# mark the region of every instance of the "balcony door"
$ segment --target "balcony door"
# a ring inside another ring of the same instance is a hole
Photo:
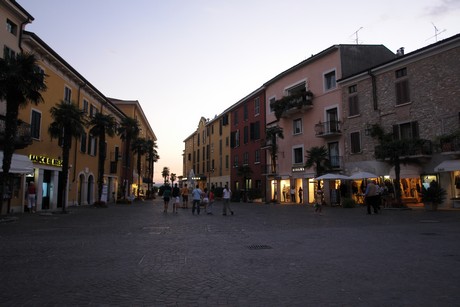
[[[338,132],[338,112],[337,108],[333,108],[326,111],[326,119],[328,127],[328,132],[332,133],[334,132]]]

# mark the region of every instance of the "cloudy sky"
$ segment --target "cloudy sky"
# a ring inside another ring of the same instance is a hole
[[[460,0],[388,0],[384,1],[342,0],[317,1],[307,0],[196,0],[17,0],[36,20],[25,28],[37,34],[90,82],[108,97],[139,100],[158,139],[160,159],[155,168],[155,181],[161,182],[161,171],[165,165],[174,173],[182,176],[182,155],[185,139],[195,131],[201,117],[213,118],[276,75],[303,60],[335,44],[383,44],[394,52],[401,47],[410,52],[435,42],[440,40],[460,33]]]

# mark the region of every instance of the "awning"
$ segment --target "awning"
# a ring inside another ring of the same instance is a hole
[[[401,164],[400,167],[400,178],[416,178],[420,177],[421,173],[421,169],[419,166],[415,165],[405,164],[407,165]],[[389,174],[391,178],[396,178],[394,166],[390,169],[390,174]]]
[[[437,166],[434,169],[435,172],[448,172],[460,170],[460,160],[447,160],[442,162]]]
[[[13,154],[9,173],[26,174],[28,174],[33,172],[34,167],[32,161],[26,156],[25,155]],[[3,151],[0,151],[0,172],[3,172]]]

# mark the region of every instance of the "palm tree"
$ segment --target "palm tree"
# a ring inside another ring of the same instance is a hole
[[[69,153],[71,148],[72,138],[74,137],[78,138],[84,133],[87,123],[85,119],[85,115],[83,111],[79,109],[77,105],[73,102],[61,101],[59,105],[54,106],[49,110],[53,121],[49,126],[48,131],[52,138],[56,138],[62,141],[62,156],[63,160],[61,178],[61,182],[59,186],[62,190],[62,211],[66,212],[66,194],[69,165]]]
[[[177,175],[175,173],[171,173],[170,176],[171,186],[173,186],[175,179],[176,181]]]
[[[272,174],[276,174],[277,170],[276,164],[277,156],[278,152],[277,137],[284,139],[283,129],[277,125],[273,126],[266,129],[266,133],[267,145],[269,145],[269,150],[271,155],[272,173]]]
[[[137,189],[137,197],[139,200],[140,193],[140,189],[141,169],[141,156],[145,154],[147,151],[147,142],[145,138],[135,138],[132,144],[132,149],[135,154],[137,154],[137,172],[138,176]]]
[[[374,124],[371,128],[370,133],[371,137],[379,141],[381,150],[379,158],[385,159],[385,161],[394,166],[395,172],[394,188],[395,188],[395,199],[397,206],[402,206],[401,196],[400,175],[401,163],[405,161],[401,161],[401,157],[407,147],[408,140],[399,140],[394,138],[393,133],[385,133],[382,127],[378,124]]]
[[[317,147],[313,147],[308,150],[307,151],[307,159],[305,167],[309,168],[314,167],[316,173],[316,177],[318,177],[324,173],[329,167],[328,151],[326,147],[323,145],[324,146]],[[320,189],[320,183],[318,180],[318,189]]]
[[[123,155],[124,165],[122,190],[123,194],[123,198],[125,198],[127,192],[126,188],[129,187],[129,182],[128,171],[130,168],[130,156],[131,142],[138,136],[140,131],[139,124],[137,120],[129,117],[125,117],[121,122],[117,132],[120,136],[120,137],[125,143],[125,149]]]
[[[47,88],[44,80],[45,76],[42,71],[38,69],[36,57],[32,54],[20,53],[21,54],[0,59],[0,100],[6,100],[5,132],[5,136],[3,148],[4,152],[3,163],[3,172],[0,178],[0,214],[2,213],[3,201],[3,196],[6,192],[9,181],[9,173],[13,154],[15,150],[15,139],[17,132],[18,118],[19,108],[25,106],[29,103],[37,104],[43,101],[41,94]]]
[[[106,134],[110,137],[114,137],[116,130],[116,122],[114,117],[109,114],[105,115],[99,112],[94,115],[89,124],[91,126],[90,133],[94,136],[99,137],[98,173],[98,201],[101,202],[103,186],[105,167],[105,162],[107,153],[106,142]]]
[[[168,167],[164,167],[162,172],[162,176],[164,179],[164,183],[166,184],[168,180],[167,179],[170,174],[170,171]]]
[[[152,182],[154,175],[154,163],[158,161],[159,159],[160,158],[156,149],[158,147],[155,141],[149,139],[148,141],[147,139],[147,151],[148,157],[147,155],[148,162],[149,168],[148,166],[149,174],[149,178],[150,180],[148,184],[148,194],[150,198],[151,192]]]

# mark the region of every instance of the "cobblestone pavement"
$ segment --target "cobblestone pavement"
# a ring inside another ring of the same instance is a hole
[[[296,205],[280,205],[232,203],[235,216],[221,216],[222,204],[216,202],[213,215],[192,215],[190,209],[180,209],[179,214],[163,213],[161,200],[136,202],[132,205],[112,205],[108,208],[70,207],[71,213],[46,215],[30,214],[18,215],[16,221],[0,224],[0,306],[321,306],[459,306],[460,299],[460,211],[427,212],[423,210],[385,211],[379,215],[366,215],[366,208],[325,208],[322,216],[316,215],[311,207]]]

